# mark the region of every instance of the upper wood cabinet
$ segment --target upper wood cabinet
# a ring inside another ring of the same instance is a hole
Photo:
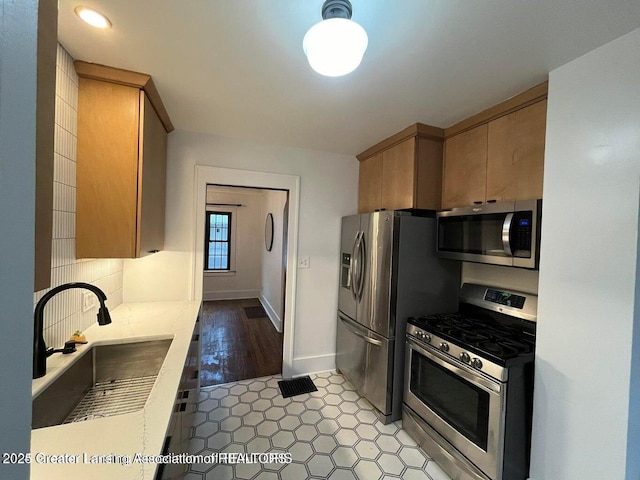
[[[360,154],[356,157],[360,160],[359,183],[359,196],[358,209],[361,214],[378,210],[421,209],[438,209],[440,204],[443,130],[423,124],[415,124]]]
[[[173,128],[151,78],[147,75],[76,61],[75,66],[79,76],[76,231],[76,258],[137,258],[162,249],[164,245],[164,233],[167,135]]]
[[[360,213],[365,212],[371,212],[380,208],[382,201],[382,164],[383,160],[382,153],[380,153],[360,161],[359,170],[358,209]]]
[[[543,100],[488,123],[487,189],[486,194],[487,201],[493,200],[497,201],[518,200],[542,198],[544,153],[546,124],[546,111],[547,101]]]
[[[449,208],[496,202],[542,198],[542,191],[546,118],[546,103],[547,82],[445,130],[446,134],[443,173],[442,208]]]
[[[53,0],[39,0],[38,5],[37,76],[36,107],[36,173],[35,227],[34,262],[34,291],[42,290],[51,286],[51,266],[53,219],[54,145],[56,78],[57,32],[57,2]]]
[[[487,163],[487,136],[488,126],[484,124],[445,140],[442,207],[447,208],[472,205],[485,202]]]

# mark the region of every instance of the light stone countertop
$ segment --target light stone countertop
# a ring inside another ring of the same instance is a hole
[[[200,306],[200,301],[164,302],[122,304],[111,312],[112,324],[105,326],[93,325],[85,331],[89,343],[81,348],[86,349],[94,345],[132,342],[173,338],[172,342],[145,407],[137,412],[87,421],[32,430],[31,441],[31,480],[59,480],[74,478],[90,478],[94,480],[119,480],[136,479],[153,480],[156,464],[133,463],[124,467],[117,456],[159,455],[162,450],[184,364],[190,344],[193,330]],[[41,392],[70,365],[78,358],[77,354],[57,355],[47,358],[47,375],[33,381],[32,393],[34,397]],[[95,455],[107,456],[103,460],[115,459],[119,463],[83,463]],[[79,463],[53,463],[57,460],[69,462],[75,460]]]

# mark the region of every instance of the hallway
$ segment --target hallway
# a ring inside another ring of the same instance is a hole
[[[203,310],[201,332],[202,337],[201,380],[201,387],[216,385],[282,373],[282,356],[283,334],[278,333],[266,314],[258,318],[248,318],[245,307],[261,307],[259,300],[255,299],[208,301],[203,302]]]

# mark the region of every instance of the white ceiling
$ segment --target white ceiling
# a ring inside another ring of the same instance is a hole
[[[360,67],[353,73],[341,78],[323,77],[310,70],[300,44],[308,28],[321,20],[321,0],[59,0],[59,41],[74,58],[151,74],[176,128],[274,144],[351,154],[356,154],[416,121],[444,128],[547,79],[548,72],[581,55],[640,26],[640,0],[353,0],[353,18],[367,30],[370,44]],[[109,17],[114,27],[106,32],[94,29],[77,20],[72,9],[80,4],[98,9]]]

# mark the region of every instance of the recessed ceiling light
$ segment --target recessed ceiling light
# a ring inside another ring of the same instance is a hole
[[[112,24],[108,18],[102,14],[96,11],[86,7],[79,6],[74,9],[77,16],[86,23],[94,27],[104,29],[111,28]]]

